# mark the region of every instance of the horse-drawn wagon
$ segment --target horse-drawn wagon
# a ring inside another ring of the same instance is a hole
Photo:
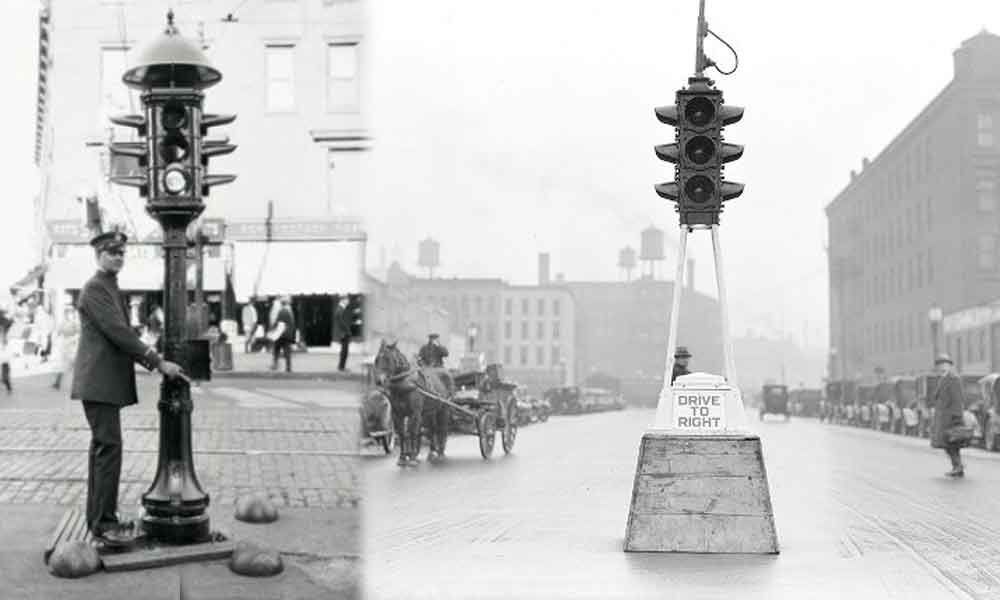
[[[504,380],[502,374],[502,365],[492,363],[482,370],[478,369],[454,375],[455,393],[451,399],[439,399],[449,407],[451,415],[451,431],[478,436],[480,453],[484,459],[488,459],[493,453],[497,433],[500,433],[503,450],[509,454],[513,449],[518,429],[518,417],[516,396],[514,392],[516,384]]]

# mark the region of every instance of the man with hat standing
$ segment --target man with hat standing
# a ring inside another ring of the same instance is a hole
[[[444,360],[449,354],[448,350],[439,341],[439,336],[436,332],[428,335],[428,342],[419,349],[418,356],[421,366],[437,368],[444,368]]]
[[[678,346],[676,349],[674,359],[675,357],[671,381],[672,386],[677,377],[690,374],[691,373],[688,369],[689,360],[692,356],[686,347],[682,346]]]
[[[351,312],[348,308],[348,299],[347,295],[341,295],[338,300],[338,305],[334,308],[333,321],[333,339],[340,344],[340,352],[338,366],[338,371],[343,372],[347,370],[346,367],[349,351],[349,347],[352,336],[351,331],[353,322],[353,318]]]
[[[940,377],[933,396],[934,413],[931,446],[944,449],[952,464],[952,470],[946,476],[959,478],[964,476],[964,467],[960,455],[960,448],[967,444],[967,440],[957,439],[953,436],[953,428],[964,426],[963,414],[965,405],[965,399],[960,378],[955,374],[953,361],[948,354],[939,354],[935,360],[935,368]]]
[[[180,366],[164,359],[142,342],[129,323],[129,316],[121,297],[117,277],[124,264],[124,249],[128,238],[120,232],[107,232],[97,236],[90,242],[95,251],[99,271],[83,285],[77,304],[80,317],[80,339],[74,365],[71,399],[81,400],[91,433],[88,467],[87,524],[93,536],[109,545],[122,545],[130,540],[129,525],[119,522],[117,514],[117,502],[122,460],[120,408],[138,403],[133,362],[137,362],[151,371],[155,368],[168,377],[185,377]]]

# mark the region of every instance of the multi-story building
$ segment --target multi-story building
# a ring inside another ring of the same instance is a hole
[[[594,374],[610,375],[621,380],[625,394],[630,402],[645,404],[655,403],[664,379],[666,361],[669,312],[675,287],[673,282],[653,279],[648,277],[626,282],[570,282],[565,285],[572,293],[576,309],[576,371],[581,381]],[[695,371],[723,374],[721,322],[717,300],[695,291],[689,286],[682,288],[682,294],[677,344],[688,347],[693,356],[690,367]]]
[[[456,351],[446,359],[446,366],[457,367],[460,354],[455,345],[456,340],[460,343],[463,338],[451,330],[449,314],[440,307],[429,304],[414,295],[413,290],[405,285],[398,285],[399,281],[380,278],[371,274],[366,274],[364,290],[367,304],[365,319],[366,337],[362,352],[373,358],[382,340],[390,333],[397,337],[399,348],[408,356],[413,356],[426,341],[429,332],[439,333],[442,344]]]
[[[463,335],[465,342],[460,349],[451,348],[452,353],[472,351],[484,354],[488,363],[504,364],[505,375],[537,393],[548,387],[575,381],[575,310],[572,294],[562,285],[515,286],[496,278],[422,278],[409,275],[396,263],[389,268],[387,279],[394,287],[407,289],[410,298],[422,304],[438,307],[449,315],[448,326],[453,335]],[[404,328],[409,324],[403,321],[397,327]]]
[[[236,182],[212,189],[203,218],[223,220],[222,246],[206,259],[206,269],[220,275],[207,276],[205,285],[217,313],[227,287],[234,302],[291,294],[303,332],[315,346],[330,343],[330,322],[337,295],[361,292],[366,237],[359,221],[370,140],[366,107],[369,57],[364,0],[251,0],[239,3],[217,0],[190,0],[174,3],[174,21],[182,36],[195,42],[223,76],[221,83],[206,90],[205,112],[236,113],[237,121],[209,135],[228,138],[239,147],[234,154],[211,160],[210,173],[236,173]],[[161,34],[166,24],[166,4],[136,0],[43,0],[39,24],[40,49],[35,157],[42,177],[35,213],[41,246],[35,252],[50,268],[44,286],[53,291],[77,290],[93,268],[81,216],[82,198],[97,196],[106,222],[117,224],[142,243],[123,273],[122,286],[145,304],[156,301],[162,285],[162,262],[157,255],[157,224],[144,214],[144,204],[134,189],[111,184],[108,177],[136,167],[126,159],[108,156],[109,142],[130,140],[135,132],[110,124],[110,115],[142,112],[139,93],[122,84],[122,74],[135,64],[141,50]]]
[[[892,374],[928,369],[932,350],[929,310],[937,305],[947,313],[1000,297],[1000,79],[1000,37],[984,31],[965,42],[954,53],[954,78],[873,160],[863,159],[861,172],[852,172],[848,185],[828,205],[831,346],[829,372],[832,378],[871,376],[877,366]]]

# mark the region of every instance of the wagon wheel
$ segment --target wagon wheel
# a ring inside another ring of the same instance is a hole
[[[505,420],[505,425],[502,434],[502,444],[505,454],[511,453],[515,444],[518,428],[518,424],[516,420],[516,415],[517,409],[516,402],[512,399],[508,402],[507,409],[507,416]]]
[[[493,413],[484,412],[479,415],[476,422],[479,439],[479,445],[481,454],[484,459],[489,459],[494,449],[496,430],[496,419]]]

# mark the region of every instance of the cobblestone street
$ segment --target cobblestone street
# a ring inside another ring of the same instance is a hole
[[[355,508],[359,502],[359,477],[357,451],[357,383],[242,382],[230,379],[219,385],[209,384],[197,390],[192,421],[196,471],[214,506],[232,505],[239,495],[265,489],[280,506],[318,508]],[[51,390],[29,383],[18,388],[18,395],[31,395],[43,409],[0,408],[0,453],[5,467],[0,475],[0,503],[83,504],[86,495],[87,455],[90,434],[80,405]],[[159,431],[154,389],[144,390],[142,404],[122,411],[123,438],[125,447],[120,500],[123,507],[136,506],[155,474]],[[140,387],[153,387],[144,377]]]

